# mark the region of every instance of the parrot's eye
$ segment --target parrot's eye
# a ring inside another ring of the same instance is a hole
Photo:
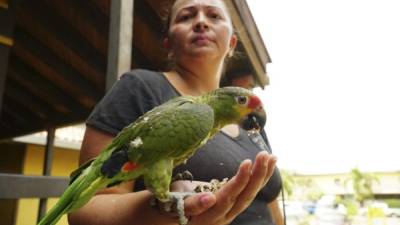
[[[236,99],[237,103],[241,105],[246,105],[248,100],[249,99],[245,96],[238,96]]]

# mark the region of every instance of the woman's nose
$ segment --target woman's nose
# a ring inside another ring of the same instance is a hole
[[[206,17],[203,13],[199,13],[197,16],[196,20],[195,21],[195,31],[200,32],[207,30],[209,27],[208,22]]]

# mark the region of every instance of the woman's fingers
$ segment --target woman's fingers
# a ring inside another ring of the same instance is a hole
[[[185,210],[187,216],[194,216],[192,223],[195,224],[205,224],[203,222],[221,224],[225,224],[232,220],[241,212],[251,204],[258,192],[265,184],[271,176],[275,167],[276,161],[276,157],[270,155],[266,152],[261,152],[256,157],[253,165],[249,159],[242,162],[238,170],[237,174],[218,190],[215,194],[209,193],[203,193],[188,197],[185,201]]]
[[[185,212],[186,216],[195,216],[200,214],[204,212],[214,205],[216,202],[216,198],[214,194],[212,193],[200,193],[189,197],[185,199]]]
[[[250,178],[251,171],[251,167],[252,163],[251,160],[244,160],[239,167],[237,174],[233,177],[225,184],[215,194],[217,202],[210,211],[206,212],[210,217],[221,217],[221,215],[225,215],[231,208],[235,203],[237,198],[246,186]]]
[[[271,176],[276,162],[276,157],[270,155],[266,152],[262,152],[257,155],[253,166],[252,171],[251,177],[246,187],[238,197],[235,204],[227,215],[228,218],[234,217],[237,215],[250,205],[256,196],[258,192],[265,184]]]
[[[277,160],[277,157],[275,156],[270,156],[269,160],[272,161],[268,163],[268,171],[267,175],[264,179],[263,185],[261,186],[265,186],[273,174],[274,172]]]

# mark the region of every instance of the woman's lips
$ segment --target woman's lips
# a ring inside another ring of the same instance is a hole
[[[192,43],[199,45],[204,45],[211,41],[211,39],[206,35],[197,35],[192,39]]]

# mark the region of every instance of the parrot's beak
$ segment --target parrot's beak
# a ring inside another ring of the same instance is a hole
[[[252,110],[248,115],[241,120],[240,125],[243,129],[248,130],[252,130],[254,129],[259,130],[264,127],[264,126],[266,122],[266,113],[263,107],[263,105],[261,101],[258,97],[254,96],[252,96],[250,100],[250,101],[249,105]]]
[[[248,130],[255,130],[253,129],[259,130],[265,126],[266,122],[266,113],[263,107],[259,107],[255,109],[249,114],[241,120],[240,125],[243,129]]]

